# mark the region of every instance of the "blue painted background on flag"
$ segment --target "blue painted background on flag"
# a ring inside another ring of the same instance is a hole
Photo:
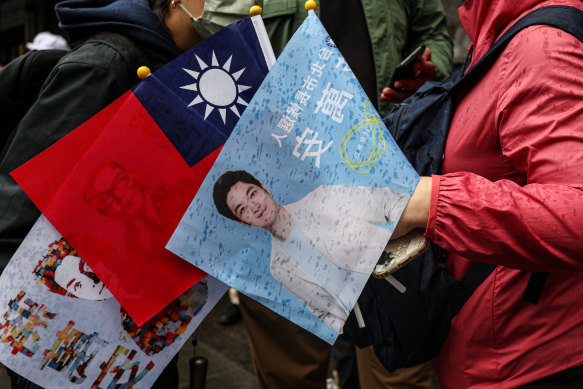
[[[213,185],[226,170],[246,170],[268,188],[274,200],[281,205],[297,203],[323,185],[352,187],[387,188],[409,197],[420,179],[393,140],[339,51],[316,16],[312,12],[287,45],[239,121],[174,234],[166,247],[171,251],[332,344],[338,335],[313,315],[305,304],[282,286],[271,274],[270,265],[273,250],[271,234],[262,228],[245,226],[219,215],[213,200]],[[344,279],[331,280],[332,266],[319,266],[326,282],[337,282],[336,290],[341,290],[342,297],[354,304],[379,256],[370,259],[370,270]],[[388,231],[387,239],[394,227],[391,223],[378,223]],[[355,199],[351,205],[357,208],[368,205]],[[305,270],[314,264],[300,264]],[[341,223],[352,223],[349,218]]]
[[[268,66],[251,17],[226,27],[145,79],[133,89],[134,93],[191,167],[222,145],[231,133],[240,116],[255,93],[268,71]]]

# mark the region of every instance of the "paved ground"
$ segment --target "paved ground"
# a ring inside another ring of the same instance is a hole
[[[204,321],[196,332],[196,346],[192,346],[192,338],[187,342],[180,352],[179,359],[180,389],[189,389],[190,375],[189,361],[194,355],[208,358],[208,369],[205,389],[254,389],[258,388],[251,360],[248,336],[243,322],[228,326],[223,326],[218,323],[218,318],[228,305],[228,299],[225,295]]]

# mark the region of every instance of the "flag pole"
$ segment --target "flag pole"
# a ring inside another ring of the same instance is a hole
[[[268,69],[270,69],[275,63],[276,59],[266,30],[261,16],[262,14],[262,8],[258,5],[254,5],[249,9],[250,16],[256,31],[257,37],[259,41]]]

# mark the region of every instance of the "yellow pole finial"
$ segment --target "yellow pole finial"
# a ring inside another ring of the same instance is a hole
[[[314,10],[317,8],[317,4],[316,1],[312,0],[307,0],[305,3],[305,8],[307,11]]]
[[[262,15],[262,9],[259,5],[255,5],[250,8],[250,16]]]
[[[137,74],[139,78],[143,80],[144,79],[149,75],[150,75],[151,71],[147,66],[140,66],[137,70]]]

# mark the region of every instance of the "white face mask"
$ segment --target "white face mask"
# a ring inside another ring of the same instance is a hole
[[[205,0],[204,9],[202,14],[199,18],[195,18],[180,2],[177,3],[184,11],[188,15],[192,22],[201,39],[206,39],[226,26],[249,16],[249,9],[255,4],[255,0]]]

